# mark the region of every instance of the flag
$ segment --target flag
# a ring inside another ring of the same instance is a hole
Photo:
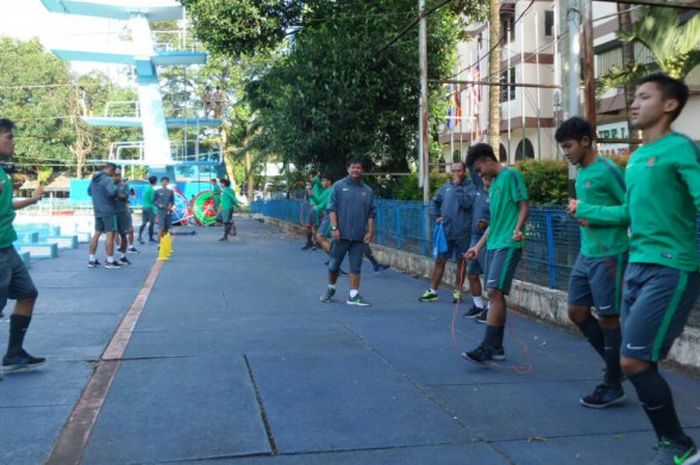
[[[449,97],[449,101],[448,118],[447,125],[448,129],[453,129],[455,125],[455,119],[454,121],[455,111],[455,104],[454,89],[452,84],[449,84],[448,87]]]

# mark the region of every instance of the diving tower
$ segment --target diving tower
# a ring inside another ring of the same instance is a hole
[[[157,175],[168,173],[174,179],[174,165],[195,165],[199,162],[174,158],[168,134],[168,128],[217,128],[223,123],[219,118],[166,118],[156,66],[204,65],[208,59],[205,52],[181,50],[162,50],[156,46],[150,26],[150,21],[178,20],[184,17],[184,7],[174,0],[41,0],[49,12],[106,18],[126,22],[131,33],[131,41],[123,46],[116,46],[109,50],[91,49],[87,46],[75,48],[56,48],[51,51],[63,61],[85,61],[133,66],[135,71],[138,100],[134,114],[126,116],[112,116],[106,110],[104,116],[82,116],[86,124],[99,126],[143,128],[142,156],[137,160],[112,160],[123,165],[148,166],[151,173]],[[211,165],[211,160],[201,163]]]

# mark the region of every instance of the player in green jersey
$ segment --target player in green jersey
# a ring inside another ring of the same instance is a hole
[[[623,402],[625,398],[621,380],[620,353],[621,335],[619,315],[622,291],[622,279],[627,259],[628,237],[626,225],[599,226],[582,224],[580,228],[581,238],[580,252],[569,278],[568,293],[568,314],[603,360],[606,366],[604,382],[597,386],[593,393],[580,399],[581,405],[592,408],[604,408]],[[598,155],[594,147],[595,133],[590,123],[581,117],[571,117],[557,129],[555,136],[569,162],[579,167],[576,182],[576,194],[578,199],[595,205],[612,206],[624,204],[625,186],[623,171],[610,160]],[[595,305],[597,318],[590,311]]]
[[[696,245],[696,229],[697,215],[700,210],[700,147],[689,138],[672,130],[671,125],[681,112],[688,99],[689,89],[683,82],[659,73],[644,77],[637,88],[632,108],[632,122],[643,134],[644,145],[632,154],[626,170],[627,189],[623,206],[599,206],[580,200],[570,202],[569,210],[579,218],[598,225],[613,225],[629,222],[630,234],[630,263],[625,274],[621,313],[622,321],[621,367],[632,383],[657,435],[656,453],[648,465],[687,465],[700,463],[700,455],[693,440],[686,435],[680,424],[669,385],[657,369],[658,362],[666,357],[675,339],[681,335],[700,288],[700,265]]]

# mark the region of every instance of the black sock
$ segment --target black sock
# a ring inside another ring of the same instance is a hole
[[[312,244],[312,232],[307,232],[307,245],[310,244]]]
[[[504,326],[499,327],[487,325],[486,328],[486,333],[483,341],[481,346],[486,346],[494,348],[501,348],[503,345],[504,330]]]
[[[13,356],[21,353],[26,332],[32,318],[30,317],[14,314],[10,318],[10,327],[7,354],[9,356]]]
[[[582,332],[588,341],[605,361],[605,342],[603,332],[597,319],[590,314],[589,314],[586,320],[582,323],[576,323],[576,324]]]
[[[146,226],[146,224],[142,224],[139,229],[139,234],[138,236],[140,240],[142,237],[143,232]]]
[[[619,328],[612,330],[603,330],[605,346],[604,349],[604,356],[606,367],[605,383],[609,386],[617,389],[621,388],[621,377],[622,373],[620,365],[621,330]]]
[[[638,397],[655,430],[658,440],[665,438],[683,445],[688,444],[688,439],[682,429],[677,416],[670,387],[666,381],[658,372],[657,368],[651,368],[628,377],[636,389]]]
[[[154,240],[154,236],[153,238],[154,232],[154,227],[153,223],[149,223],[148,229],[149,237],[150,240]]]

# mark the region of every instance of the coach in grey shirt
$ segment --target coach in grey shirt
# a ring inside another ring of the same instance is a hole
[[[370,304],[361,297],[359,293],[360,277],[363,253],[367,244],[372,241],[374,233],[376,208],[374,202],[374,192],[362,179],[364,168],[362,160],[352,159],[347,164],[348,176],[335,183],[332,189],[329,208],[333,242],[330,253],[329,270],[329,287],[321,298],[324,303],[330,302],[336,291],[336,284],[339,274],[340,265],[346,254],[349,255],[350,271],[350,291],[346,303],[350,305],[369,306]]]

